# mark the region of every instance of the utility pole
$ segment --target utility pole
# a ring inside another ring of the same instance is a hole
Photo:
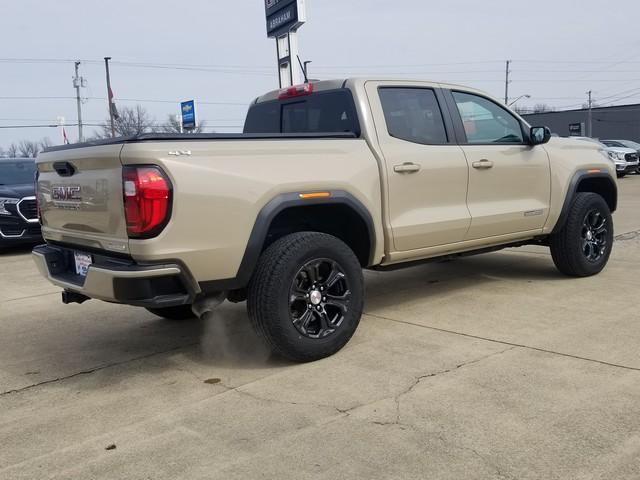
[[[111,87],[109,67],[109,61],[112,57],[104,57],[105,62],[106,76],[107,87],[108,93],[107,97],[108,103],[111,130],[112,134],[112,138],[116,136],[114,118],[112,99],[113,96]]]
[[[505,88],[505,105],[509,105],[509,92],[510,76],[511,70],[510,72],[510,67],[511,61],[507,59],[506,63],[506,67]]]
[[[75,76],[73,80],[73,84],[76,90],[77,109],[78,129],[78,140],[80,143],[84,141],[83,134],[82,112],[81,103],[81,97],[80,90],[83,85],[84,79],[79,76],[79,69],[80,61],[75,61]]]
[[[588,95],[588,116],[587,131],[587,135],[588,137],[592,137],[592,109],[593,105],[592,94],[592,90],[588,90],[590,91],[586,92]]]

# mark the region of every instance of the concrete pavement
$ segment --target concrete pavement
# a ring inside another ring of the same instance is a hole
[[[636,302],[640,280],[640,176],[621,179],[620,211],[616,215],[618,239],[610,265],[600,277],[577,280],[558,275],[546,250],[529,247],[389,273],[367,272],[367,312],[353,341],[337,356],[308,365],[295,365],[269,357],[250,331],[243,305],[226,305],[204,322],[171,323],[134,308],[95,302],[66,307],[59,302],[59,291],[39,277],[25,249],[0,255],[0,479],[140,479],[355,478],[388,479],[605,479],[640,478],[640,316]]]

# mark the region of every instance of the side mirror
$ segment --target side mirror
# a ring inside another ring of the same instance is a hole
[[[548,143],[551,138],[551,130],[547,127],[532,127],[530,131],[530,135],[531,145],[540,145]]]

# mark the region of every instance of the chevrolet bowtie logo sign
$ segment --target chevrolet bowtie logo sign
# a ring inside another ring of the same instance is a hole
[[[182,109],[184,113],[188,113],[192,111],[193,109],[193,105],[189,104],[187,104],[183,106]]]

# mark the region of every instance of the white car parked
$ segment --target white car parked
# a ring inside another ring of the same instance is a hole
[[[628,140],[602,140],[602,142],[609,147],[622,147],[634,149],[640,155],[640,143]],[[640,166],[636,171],[636,173],[640,174]]]

